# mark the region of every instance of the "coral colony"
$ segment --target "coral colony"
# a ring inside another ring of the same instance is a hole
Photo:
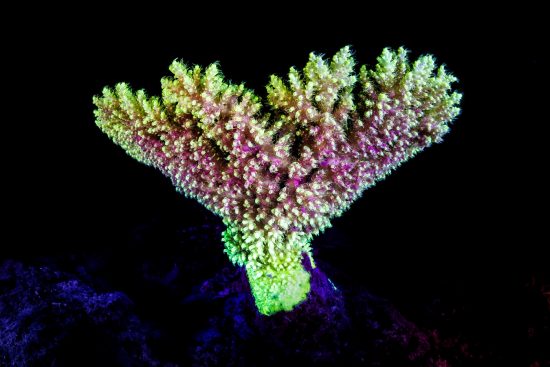
[[[436,70],[432,55],[422,56],[412,64],[408,62],[406,49],[384,49],[374,70],[362,65],[357,76],[354,70],[355,63],[349,47],[343,47],[329,62],[313,52],[302,72],[291,67],[287,81],[273,75],[267,87],[267,97],[265,102],[244,86],[225,82],[216,63],[204,69],[199,66],[189,67],[175,60],[169,69],[174,75],[162,79],[162,98],[148,96],[141,90],[135,93],[124,83],[117,84],[114,89],[105,88],[101,97],[94,97],[96,122],[100,129],[135,159],[158,169],[171,179],[178,191],[197,200],[222,218],[227,227],[223,234],[225,251],[233,263],[245,267],[258,310],[265,315],[291,310],[308,296],[310,275],[304,267],[306,260],[314,267],[310,243],[313,237],[331,225],[329,220],[342,214],[363,191],[383,178],[402,163],[433,143],[440,142],[449,129],[448,125],[459,113],[460,94],[451,90],[451,85],[456,79],[441,66]]]

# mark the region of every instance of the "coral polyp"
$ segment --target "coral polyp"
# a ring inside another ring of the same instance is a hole
[[[313,53],[302,72],[291,67],[287,80],[272,75],[267,87],[267,98],[263,100],[242,85],[225,82],[216,63],[204,69],[199,66],[189,67],[175,60],[169,68],[173,75],[162,79],[162,97],[149,97],[141,90],[135,93],[124,82],[103,90],[103,95],[94,97],[97,126],[136,160],[158,169],[171,179],[178,191],[198,201],[221,218],[227,227],[223,235],[226,253],[234,264],[245,267],[258,310],[265,315],[291,310],[308,296],[310,276],[303,264],[307,260],[313,265],[311,240],[331,225],[331,219],[340,215],[368,188],[383,178],[402,163],[432,144],[440,142],[449,129],[449,124],[459,113],[460,94],[452,90],[451,84],[457,80],[441,66],[436,69],[434,58],[426,54],[410,64],[405,49],[384,49],[373,70],[363,65],[356,75],[354,59],[349,47],[344,47],[329,61]]]

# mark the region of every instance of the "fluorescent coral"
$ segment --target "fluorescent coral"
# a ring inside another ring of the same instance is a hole
[[[197,200],[222,218],[227,228],[223,235],[225,251],[233,263],[245,267],[258,310],[266,316],[282,310],[288,311],[308,296],[310,275],[302,265],[304,255],[313,263],[310,243],[313,237],[329,227],[331,218],[341,215],[362,192],[420,151],[441,139],[449,129],[448,125],[459,113],[460,94],[451,90],[451,85],[456,79],[441,66],[436,70],[434,59],[428,54],[409,64],[406,49],[383,50],[374,69],[362,66],[357,77],[354,71],[355,63],[349,48],[344,46],[330,61],[312,53],[303,72],[291,68],[287,81],[273,75],[267,87],[267,98],[263,105],[259,97],[245,87],[225,82],[216,63],[204,69],[198,66],[189,67],[176,60],[170,67],[173,76],[162,79],[162,98],[149,97],[141,90],[135,93],[123,82],[113,89],[105,88],[101,97],[94,97],[96,122],[100,129],[135,159],[161,170],[182,193]]]

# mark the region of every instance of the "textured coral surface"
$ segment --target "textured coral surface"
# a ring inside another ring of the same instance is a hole
[[[83,251],[70,250],[40,258],[0,262],[0,366],[18,367],[65,366],[170,366],[336,366],[416,366],[420,367],[522,365],[533,360],[550,361],[547,345],[550,340],[550,308],[541,291],[544,278],[539,274],[518,294],[502,274],[495,274],[496,283],[471,268],[468,276],[457,276],[452,272],[438,271],[440,282],[411,284],[423,270],[419,265],[386,273],[402,274],[395,280],[379,278],[374,282],[393,302],[368,290],[349,277],[349,259],[341,266],[334,257],[332,246],[347,247],[344,234],[330,230],[326,242],[317,242],[319,266],[314,270],[305,264],[311,275],[311,290],[309,298],[291,312],[278,313],[269,317],[258,314],[244,271],[231,265],[223,254],[219,237],[222,225],[211,220],[198,227],[183,227],[176,221],[163,220],[136,226],[131,237],[115,251],[107,245]],[[522,303],[522,309],[504,302],[498,297],[503,294]],[[365,263],[375,268],[376,259]],[[437,268],[437,264],[422,265]],[[322,271],[326,269],[330,279]]]

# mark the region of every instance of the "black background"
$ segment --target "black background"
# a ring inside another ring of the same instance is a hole
[[[4,32],[5,92],[3,107],[3,204],[5,236],[0,256],[27,259],[69,251],[85,251],[106,246],[117,252],[117,242],[136,226],[155,221],[178,221],[183,226],[199,224],[212,216],[206,209],[176,193],[168,179],[153,169],[135,162],[101,133],[94,123],[92,96],[101,93],[102,87],[124,81],[136,89],[146,89],[150,95],[160,94],[160,78],[169,74],[168,67],[176,57],[190,64],[206,65],[218,60],[227,79],[244,83],[263,97],[270,74],[286,75],[290,66],[303,67],[311,50],[331,57],[341,46],[352,45],[357,63],[373,65],[382,48],[406,46],[412,59],[429,52],[460,80],[455,86],[463,94],[462,111],[443,143],[431,147],[368,191],[328,230],[319,255],[336,267],[349,268],[349,277],[398,303],[430,292],[431,285],[444,281],[454,285],[450,292],[474,292],[502,299],[504,310],[494,311],[505,318],[519,304],[518,292],[531,276],[548,270],[544,255],[547,247],[547,197],[543,173],[547,170],[545,130],[547,123],[547,63],[544,54],[545,44],[537,9],[526,6],[521,9],[409,9],[397,5],[382,10],[345,4],[318,5],[298,11],[295,4],[262,10],[259,5],[229,9],[207,4],[202,8],[163,9],[136,16],[126,10],[116,14],[108,7],[78,10],[46,8],[37,10]],[[333,237],[340,242],[327,245]]]

